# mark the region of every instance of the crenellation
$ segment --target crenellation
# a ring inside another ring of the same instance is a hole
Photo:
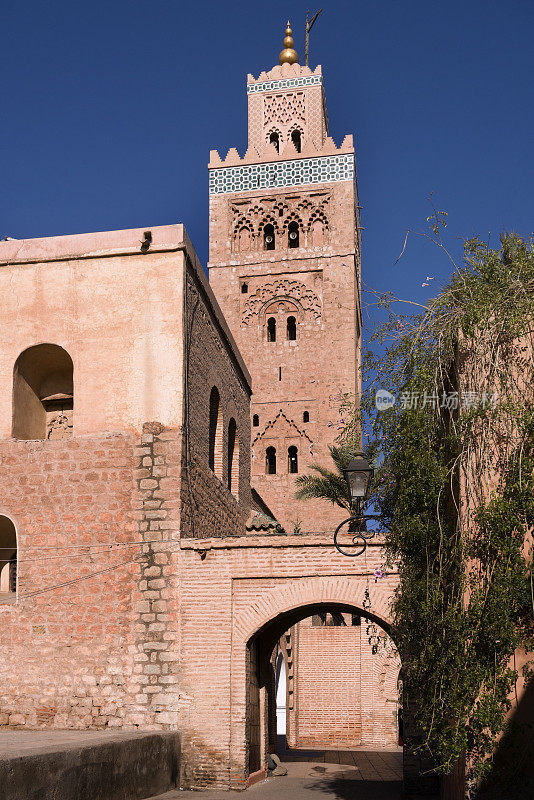
[[[210,158],[207,168],[214,170],[223,167],[233,167],[241,165],[280,162],[290,160],[342,154],[354,154],[354,143],[352,134],[346,134],[338,146],[332,137],[326,137],[322,143],[317,144],[312,140],[304,140],[301,151],[297,151],[291,140],[283,144],[282,148],[279,152],[269,141],[260,147],[249,145],[242,157],[235,147],[230,148],[223,159],[216,150],[210,150]]]

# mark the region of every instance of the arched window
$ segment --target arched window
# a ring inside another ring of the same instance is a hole
[[[222,416],[220,408],[220,396],[216,387],[213,387],[210,395],[209,418],[209,467],[222,481]]]
[[[276,474],[276,448],[271,446],[266,449],[266,474]]]
[[[17,539],[15,527],[12,521],[4,515],[0,515],[0,602],[4,599],[15,594],[17,589]]]
[[[307,410],[303,412],[303,423],[308,423],[309,421],[309,413]]]
[[[276,342],[276,320],[273,316],[267,319],[267,342]]]
[[[275,250],[275,236],[273,224],[269,224],[265,225],[263,232],[264,250]]]
[[[231,418],[229,423],[228,432],[228,490],[238,497],[239,481],[239,444],[237,436],[237,429],[235,419]]]
[[[241,293],[246,294],[244,293],[248,293],[248,284],[245,282],[243,282],[241,286]]]
[[[293,130],[291,134],[291,139],[294,145],[297,152],[301,152],[302,146],[302,136],[300,130]]]
[[[279,152],[280,142],[279,134],[277,132],[273,132],[270,134],[269,141],[272,145],[273,144],[277,152]]]
[[[18,356],[14,369],[12,433],[14,439],[58,439],[71,437],[73,428],[73,363],[71,357],[62,347],[52,344],[41,344],[29,348]]]
[[[254,414],[252,423],[253,427],[259,427],[259,416],[258,414]]]
[[[296,340],[296,318],[293,316],[288,316],[286,325],[287,329],[287,340]]]
[[[299,248],[299,227],[298,222],[292,221],[288,227],[288,248]]]
[[[298,450],[296,446],[290,446],[288,449],[288,472],[292,474],[298,473]]]

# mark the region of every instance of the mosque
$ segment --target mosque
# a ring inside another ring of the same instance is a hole
[[[127,230],[0,242],[0,288],[3,299],[0,341],[0,726],[6,729],[144,730],[180,732],[182,786],[243,788],[262,775],[281,735],[292,748],[399,745],[399,657],[387,634],[396,573],[372,579],[384,560],[382,538],[376,536],[361,559],[346,558],[335,550],[331,537],[344,512],[325,502],[295,500],[295,480],[314,463],[326,464],[338,431],[340,405],[347,396],[358,397],[361,342],[361,227],[353,138],[330,136],[322,69],[300,65],[288,23],[278,65],[247,80],[248,140],[242,155],[233,147],[224,158],[211,150],[209,170],[209,281],[182,224]],[[386,645],[374,653],[365,631],[369,620],[377,624]],[[418,775],[418,764],[405,760],[405,784]]]

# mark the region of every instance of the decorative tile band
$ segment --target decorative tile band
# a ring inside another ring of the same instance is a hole
[[[247,94],[270,91],[314,85],[322,85],[322,76],[318,75],[310,75],[290,79],[269,81],[267,82],[252,84],[247,84]]]
[[[354,157],[350,154],[337,155],[242,166],[211,169],[209,175],[209,195],[241,192],[262,189],[354,180]]]

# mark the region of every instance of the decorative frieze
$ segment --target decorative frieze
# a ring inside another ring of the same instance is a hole
[[[354,180],[355,170],[353,153],[336,155],[241,166],[212,169],[209,174],[209,195],[233,193],[278,187],[286,187]]]
[[[316,85],[322,85],[322,75],[311,75],[282,80],[276,80],[259,83],[247,84],[247,95],[264,92],[278,91],[293,88]]]

